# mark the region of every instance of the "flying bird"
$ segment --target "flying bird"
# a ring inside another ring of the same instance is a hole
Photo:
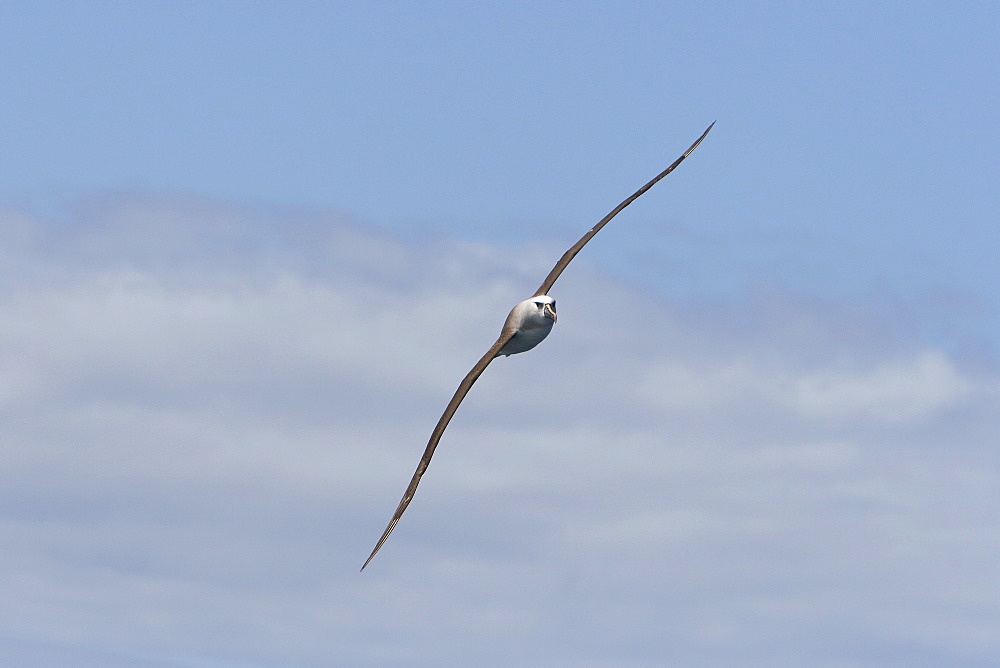
[[[498,339],[466,375],[434,428],[414,474],[388,525],[361,569],[363,571],[383,545],[410,503],[420,481],[447,426],[472,386],[487,367],[495,358],[524,352],[533,348],[546,338],[557,319],[554,299],[547,294],[557,279],[580,250],[613,218],[622,210],[672,171],[697,148],[715,124],[714,121],[691,146],[667,168],[622,202],[592,228],[562,256],[541,284],[532,297],[515,305],[507,317]]]

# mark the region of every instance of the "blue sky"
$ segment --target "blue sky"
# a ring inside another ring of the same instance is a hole
[[[998,86],[1000,9],[993,3],[767,3],[496,3],[32,2],[0,8],[0,224],[0,410],[4,417],[2,662],[25,665],[275,666],[280,665],[728,665],[747,658],[763,665],[995,664],[1000,657],[997,420],[1000,389]],[[688,161],[603,230],[555,285],[561,321],[539,349],[491,366],[457,416],[408,514],[368,571],[356,573],[394,507],[436,418],[464,373],[492,341],[509,307],[532,291],[562,252],[600,217],[676,157],[713,120],[718,125]]]
[[[839,3],[835,6],[701,4],[411,3],[35,3],[6,9],[2,38],[5,87],[13,93],[4,108],[2,199],[18,207],[54,217],[101,192],[180,192],[237,202],[334,211],[408,236],[451,236],[494,241],[543,236],[557,247],[655,172],[711,120],[720,121],[710,144],[712,171],[703,175],[690,165],[672,179],[686,201],[661,192],[636,205],[628,234],[611,234],[595,252],[614,270],[683,294],[733,293],[761,279],[836,293],[890,288],[911,301],[954,288],[986,301],[980,313],[959,315],[996,339],[1000,331],[994,312],[1000,305],[980,287],[996,283],[996,143],[990,129],[997,107],[996,7],[992,4]],[[662,266],[676,266],[680,276],[663,275]]]

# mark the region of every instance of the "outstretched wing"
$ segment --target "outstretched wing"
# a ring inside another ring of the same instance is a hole
[[[622,210],[672,171],[691,153],[695,150],[715,124],[714,121],[695,142],[676,160],[662,172],[621,203],[591,229],[572,247],[563,255],[535,293],[535,296],[547,294],[555,282],[578,252],[613,218]]]
[[[469,372],[462,381],[438,422],[432,433],[414,474],[386,529],[361,569],[363,571],[385,542],[412,499],[421,478],[427,468],[435,450],[448,424],[459,406],[475,382],[504,346],[517,333],[517,327],[507,323],[503,329],[499,338]]]

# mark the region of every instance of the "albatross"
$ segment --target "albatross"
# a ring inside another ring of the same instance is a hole
[[[519,303],[513,307],[506,319],[498,339],[465,376],[434,428],[416,469],[388,525],[361,569],[363,571],[372,560],[386,541],[411,501],[420,481],[447,426],[471,387],[493,360],[500,356],[508,356],[530,350],[547,337],[557,319],[555,300],[547,294],[557,279],[576,255],[605,225],[627,206],[671,172],[696,149],[714,126],[714,121],[691,146],[668,167],[617,206],[593,227],[559,259],[532,297]]]

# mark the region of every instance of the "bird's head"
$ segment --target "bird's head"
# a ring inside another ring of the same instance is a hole
[[[547,295],[539,295],[532,298],[531,302],[538,309],[538,313],[547,318],[551,319],[553,323],[557,321],[557,318],[555,304],[555,300]]]

